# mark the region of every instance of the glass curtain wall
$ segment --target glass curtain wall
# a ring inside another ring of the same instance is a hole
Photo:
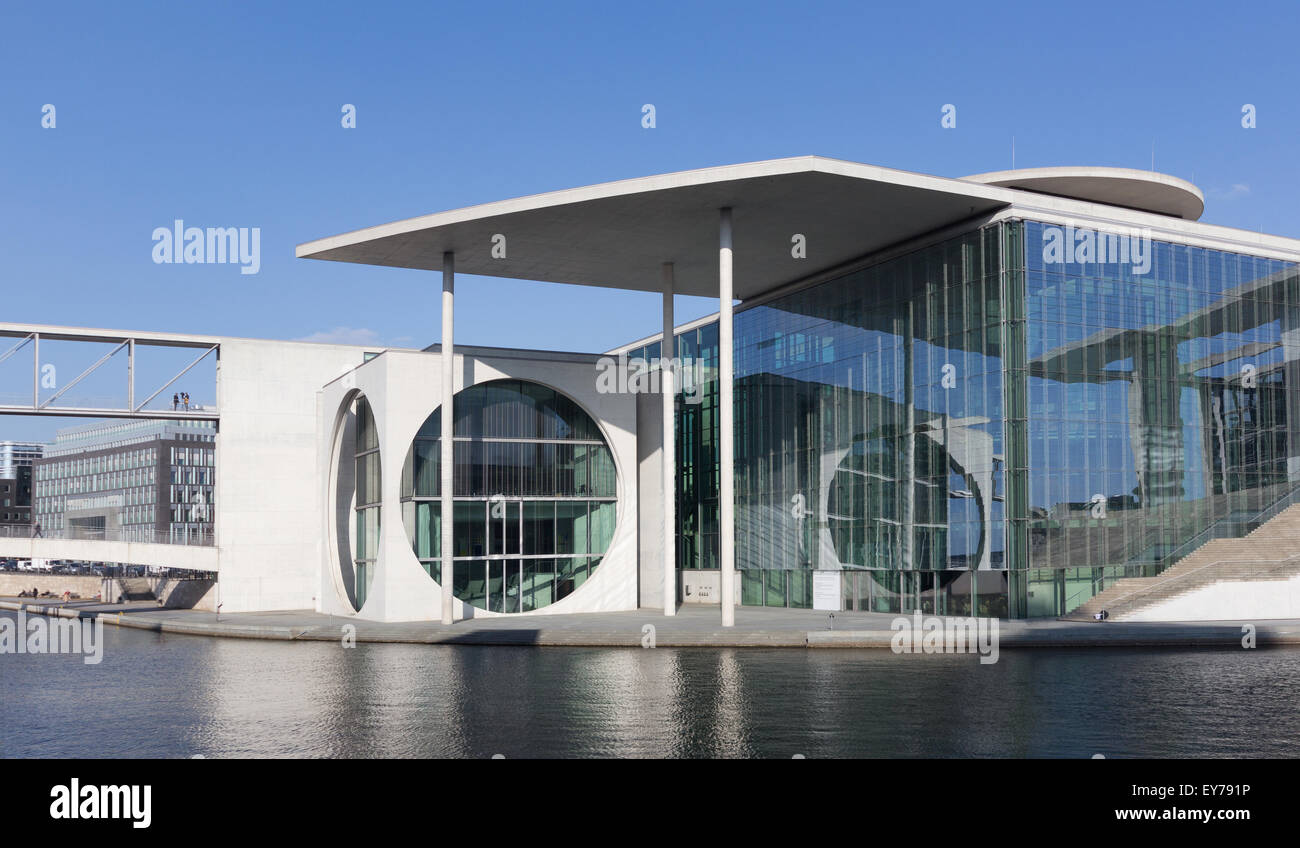
[[[1015,228],[992,226],[808,287],[740,313],[736,330],[737,557],[743,604],[811,607],[813,570],[838,571],[844,605],[850,609],[993,615],[1007,614],[1003,351],[1006,341],[1002,255]]]
[[[991,226],[740,311],[736,317],[736,554],[744,605],[810,607],[813,570],[839,571],[847,608],[1007,615],[1007,472],[1004,434],[1005,414],[1004,356],[1015,315],[1002,309],[1016,278],[1002,270],[1005,253],[1019,251],[1018,225]],[[677,335],[677,354],[687,362],[678,401],[678,568],[717,568],[718,475],[716,404],[717,324],[711,323]],[[657,344],[628,354],[653,358]]]
[[[676,501],[677,545],[677,568],[682,569],[717,569],[719,556],[718,517],[719,466],[717,409],[718,325],[710,323],[678,334],[675,340],[681,369],[676,378],[676,447],[678,467]],[[660,355],[661,344],[657,342],[628,352],[629,360],[639,359],[652,364]]]
[[[1071,229],[1007,220],[739,311],[736,317],[736,555],[745,605],[810,606],[812,571],[838,570],[847,609],[1024,617],[1065,615],[1121,576],[1155,575],[1213,536],[1241,536],[1300,495],[1292,481],[1300,474],[1300,408],[1287,389],[1300,375],[1300,274],[1295,263],[1156,241],[1119,240]],[[678,355],[688,361],[678,400],[678,568],[717,568],[716,322],[677,335]],[[1062,258],[1044,248],[1063,239],[1075,246]],[[628,355],[656,356],[656,344]]]
[[[1029,616],[1058,615],[1072,610],[1119,577],[1154,575],[1213,536],[1240,536],[1254,527],[1267,509],[1290,499],[1297,446],[1294,409],[1287,390],[1296,377],[1300,303],[1296,265],[1277,260],[1127,236],[1129,250],[1115,237],[1027,221],[1025,260],[1030,553],[1027,598]]]

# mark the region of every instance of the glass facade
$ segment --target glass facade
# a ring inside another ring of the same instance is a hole
[[[812,570],[840,571],[843,597],[850,608],[958,614],[1005,615],[1004,565],[1006,548],[1003,354],[1007,324],[1001,257],[1016,229],[996,226],[866,268],[743,311],[736,324],[736,552],[743,603],[798,607],[812,606]],[[973,580],[976,570],[987,572],[988,580]]]
[[[44,445],[39,443],[26,443],[10,441],[0,441],[0,525],[11,524],[30,525],[32,521],[34,465],[43,455]]]
[[[1118,577],[1157,573],[1211,535],[1240,535],[1293,493],[1289,478],[1297,443],[1287,390],[1300,340],[1300,294],[1296,266],[1279,261],[1160,242],[1150,242],[1143,260],[1098,261],[1096,249],[1055,262],[1043,246],[1059,235],[1041,223],[1014,221],[996,223],[740,310],[735,323],[736,553],[742,604],[811,607],[813,570],[838,571],[845,609],[1018,617],[1059,615],[1074,609]],[[678,567],[713,568],[717,566],[716,323],[677,335],[677,353],[686,363],[678,405]],[[629,353],[657,357],[658,344]]]
[[[544,607],[572,593],[595,572],[614,534],[616,511],[617,479],[612,456],[594,421],[571,399],[545,386],[516,380],[500,380],[469,387],[456,395],[453,481],[455,500],[453,591],[456,597],[479,608],[500,612],[524,612]],[[441,569],[440,460],[441,412],[437,409],[425,420],[406,457],[401,488],[402,510],[407,535],[421,564],[435,580]]]
[[[142,421],[97,423],[61,430],[47,453],[33,462],[34,521],[41,524],[43,533],[179,544],[213,545],[216,510],[216,431],[213,421]]]
[[[1028,469],[1029,572],[1026,589],[1027,615],[1057,615],[1075,608],[1117,577],[1153,575],[1212,536],[1240,536],[1291,495],[1291,456],[1297,453],[1294,402],[1287,394],[1296,373],[1300,307],[1297,266],[1282,261],[1179,244],[1152,241],[1140,262],[1097,261],[1097,249],[1059,261],[1049,248],[1062,228],[1025,222],[1026,452]]]
[[[719,543],[718,505],[719,469],[717,408],[718,326],[714,322],[676,335],[677,355],[682,366],[677,376],[676,435],[677,463],[677,562],[680,569],[718,569]],[[629,352],[629,358],[651,363],[661,356],[658,342]]]
[[[353,535],[355,576],[354,584],[355,607],[358,611],[364,606],[372,584],[379,550],[381,519],[381,473],[378,434],[369,402],[361,396],[355,404],[356,425],[355,436],[355,531]]]

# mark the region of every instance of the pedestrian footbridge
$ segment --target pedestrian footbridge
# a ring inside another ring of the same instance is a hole
[[[173,568],[210,572],[218,572],[218,549],[210,544],[179,544],[166,541],[104,538],[76,538],[7,536],[0,533],[0,559],[35,560],[62,560],[115,563]]]

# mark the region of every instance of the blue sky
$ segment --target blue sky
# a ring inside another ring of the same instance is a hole
[[[1009,168],[1014,136],[1017,166],[1088,164],[1150,168],[1153,142],[1156,169],[1196,181],[1208,195],[1204,221],[1300,237],[1296,160],[1300,128],[1294,4],[1239,4],[1033,3],[790,4],[348,3],[9,3],[0,8],[0,246],[3,250],[0,320],[423,346],[438,336],[440,283],[435,274],[294,259],[295,244],[355,228],[491,200],[653,173],[811,153],[947,176]],[[462,276],[458,281],[457,338],[467,344],[602,350],[658,329],[658,296]],[[154,265],[151,232],[178,218],[192,225],[261,227],[261,271],[246,277],[233,265]],[[682,321],[714,310],[707,300],[678,298]],[[957,106],[957,129],[940,128],[940,108]],[[339,126],[344,103],[357,106],[357,128]],[[1241,128],[1241,107],[1256,105],[1258,128]],[[657,107],[657,128],[640,126],[644,103]],[[57,128],[41,128],[41,107],[56,106]],[[601,319],[575,328],[575,316]]]

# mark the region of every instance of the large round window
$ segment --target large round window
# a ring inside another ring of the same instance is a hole
[[[906,435],[884,435],[855,441],[839,465],[832,482],[828,500],[828,527],[837,558],[845,566],[868,568],[936,570],[978,568],[986,542],[986,501],[989,496],[932,434],[920,433],[913,435],[914,450],[910,459],[904,451]],[[904,536],[910,523],[912,532],[911,561],[906,563]],[[910,486],[912,503],[905,500]]]
[[[544,607],[572,593],[594,573],[614,534],[616,510],[616,473],[611,454],[594,421],[573,400],[546,386],[517,380],[499,380],[470,387],[457,394],[454,406],[454,463],[453,592],[456,597],[476,607],[497,612],[524,612]],[[407,535],[421,564],[435,581],[441,574],[440,453],[440,409],[435,409],[423,424],[405,459],[402,482],[402,512]]]

